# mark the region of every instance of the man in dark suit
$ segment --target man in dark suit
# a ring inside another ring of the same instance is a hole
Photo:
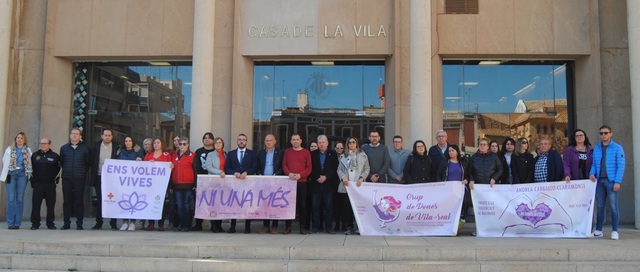
[[[246,147],[247,141],[247,137],[244,133],[237,136],[237,142],[238,148],[233,150],[228,153],[226,162],[225,163],[225,174],[234,176],[238,179],[244,179],[249,175],[253,175],[257,174],[258,167],[257,166],[257,157],[256,153]],[[232,218],[228,233],[235,233],[236,220]],[[251,221],[249,220],[245,220],[245,229],[244,233],[251,233],[250,225]]]
[[[436,133],[437,144],[431,147],[428,151],[428,155],[431,159],[432,169],[438,169],[443,160],[448,157],[448,151],[449,145],[447,141],[448,137],[446,131],[442,130],[438,130]],[[435,180],[435,171],[433,171],[434,176],[432,180]]]
[[[101,229],[103,224],[102,209],[101,173],[101,169],[106,159],[116,159],[119,147],[117,143],[113,142],[113,137],[111,129],[104,129],[101,136],[102,140],[96,142],[91,150],[91,175],[97,198],[96,209],[96,223],[92,228],[92,230],[96,230]],[[112,230],[117,230],[117,219],[110,219],[110,225]]]
[[[311,193],[312,207],[312,224],[311,233],[317,233],[320,227],[320,210],[321,204],[324,204],[324,228],[327,233],[334,234],[332,226],[333,219],[332,215],[333,207],[333,196],[337,191],[339,179],[337,172],[339,162],[337,153],[329,148],[328,138],[324,135],[319,135],[317,138],[318,149],[311,152],[312,170],[309,180],[309,188]]]
[[[282,164],[284,153],[282,149],[276,147],[276,140],[274,135],[269,134],[265,136],[265,149],[259,150],[257,158],[258,174],[263,175],[270,176],[275,175],[284,176],[284,172],[282,168]],[[259,232],[263,234],[271,232],[273,234],[278,234],[278,220],[267,220],[263,220],[263,227]],[[271,221],[272,226],[270,230],[269,226]]]

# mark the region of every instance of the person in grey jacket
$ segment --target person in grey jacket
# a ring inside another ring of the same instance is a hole
[[[343,155],[339,158],[338,175],[341,181],[338,187],[338,193],[339,197],[346,198],[346,201],[340,201],[344,206],[345,211],[343,214],[343,221],[347,226],[347,230],[344,234],[348,235],[360,232],[353,226],[354,216],[347,194],[346,186],[353,186],[353,181],[357,187],[360,187],[362,183],[368,175],[370,171],[367,155],[359,149],[359,144],[357,138],[353,137],[349,137],[347,141],[347,149]]]
[[[389,169],[387,173],[389,183],[405,183],[405,180],[403,172],[407,159],[411,151],[403,148],[403,139],[400,135],[396,135],[393,139],[393,149],[389,151],[390,162]]]

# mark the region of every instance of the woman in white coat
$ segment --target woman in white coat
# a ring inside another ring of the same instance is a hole
[[[3,163],[2,171],[0,175],[0,181],[5,182],[5,187],[7,195],[7,203],[6,214],[8,229],[12,230],[20,228],[23,212],[23,203],[24,195],[28,179],[32,172],[31,156],[32,154],[31,150],[27,145],[27,135],[23,132],[19,132],[14,139],[14,144],[6,148],[2,161]]]
[[[338,197],[342,198],[346,198],[346,200],[341,201],[345,210],[344,210],[342,222],[347,225],[346,235],[355,234],[359,233],[358,229],[354,227],[354,214],[347,195],[346,186],[355,186],[360,187],[362,183],[369,174],[370,170],[368,159],[365,153],[360,149],[360,145],[356,137],[349,137],[347,141],[347,149],[339,158],[338,176],[340,177],[341,182],[338,187]]]

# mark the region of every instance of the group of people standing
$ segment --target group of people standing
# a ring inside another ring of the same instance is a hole
[[[102,195],[101,189],[102,179],[100,170],[106,159],[171,162],[171,180],[168,187],[163,219],[157,221],[149,220],[140,222],[140,229],[165,231],[164,219],[168,219],[179,231],[202,230],[203,219],[196,219],[193,226],[193,200],[198,183],[198,174],[209,174],[242,180],[251,175],[286,176],[297,183],[296,215],[300,222],[300,234],[307,234],[322,231],[332,234],[342,230],[346,235],[358,233],[346,187],[359,186],[364,182],[411,184],[438,181],[460,181],[472,190],[475,184],[511,184],[589,179],[596,182],[597,222],[593,237],[602,237],[605,203],[608,198],[612,216],[612,239],[618,240],[618,194],[624,171],[625,161],[623,148],[611,139],[613,132],[607,125],[600,127],[600,142],[592,147],[584,130],[576,130],[562,156],[552,148],[552,141],[546,137],[539,140],[535,156],[527,138],[506,139],[500,148],[498,143],[485,138],[479,139],[477,151],[467,161],[457,145],[447,143],[447,134],[443,129],[436,132],[437,143],[429,148],[422,140],[414,141],[412,151],[403,148],[403,137],[394,135],[392,150],[381,144],[381,135],[376,131],[369,132],[369,144],[361,145],[357,137],[349,137],[345,143],[338,141],[334,150],[329,148],[329,139],[324,135],[318,136],[311,150],[303,148],[301,134],[294,133],[290,139],[291,148],[283,150],[276,146],[276,137],[270,133],[264,137],[264,148],[256,153],[247,147],[247,135],[239,134],[236,138],[237,148],[228,152],[224,151],[225,141],[209,132],[202,136],[203,147],[191,152],[188,137],[175,136],[173,151],[167,152],[160,138],[144,139],[142,148],[129,136],[125,138],[122,146],[114,142],[112,130],[103,130],[100,141],[90,147],[81,141],[82,131],[76,128],[71,130],[69,142],[61,147],[60,156],[50,149],[51,141],[46,138],[41,139],[39,151],[32,153],[27,144],[27,135],[22,132],[17,134],[12,145],[5,150],[0,180],[5,182],[7,194],[7,223],[9,229],[19,229],[22,221],[23,198],[28,179],[33,189],[31,221],[33,230],[40,228],[40,207],[44,198],[47,208],[46,225],[48,229],[57,229],[54,223],[55,187],[62,178],[64,224],[62,230],[70,229],[72,213],[74,211],[77,230],[83,230],[85,180],[88,170],[97,195],[96,222],[92,229],[101,229],[103,225],[101,209]],[[111,230],[136,230],[136,219],[122,218],[122,226],[117,228],[117,218],[110,219]],[[278,220],[264,220],[260,233],[278,234]],[[212,220],[210,230],[215,233],[224,232],[221,220]],[[471,199],[467,189],[461,220],[463,224]],[[292,220],[286,220],[283,234],[292,233]],[[236,220],[231,220],[227,233],[236,233]],[[244,233],[251,233],[251,220],[245,220]]]

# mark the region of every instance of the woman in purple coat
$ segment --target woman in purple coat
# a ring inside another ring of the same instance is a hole
[[[569,145],[565,150],[563,154],[563,164],[565,180],[568,182],[571,180],[588,179],[588,174],[592,164],[593,148],[585,132],[578,128],[574,133],[574,137],[569,138]]]

